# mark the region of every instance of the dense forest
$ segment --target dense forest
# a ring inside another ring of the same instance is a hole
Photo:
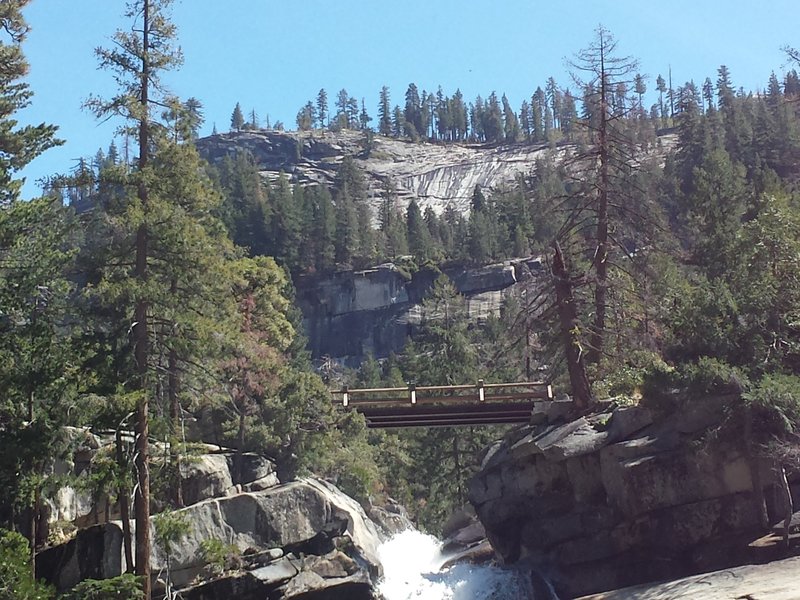
[[[583,85],[575,96],[551,79],[515,112],[504,95],[467,103],[458,90],[451,96],[408,88],[404,106],[391,106],[388,88],[382,88],[375,129],[364,105],[341,90],[331,115],[324,89],[297,114],[297,128],[359,129],[412,142],[548,144],[551,150],[508,190],[474,189],[470,212],[421,210],[415,201],[402,207],[388,181],[378,216],[371,212],[362,175],[353,159],[343,160],[333,187],[300,187],[283,175],[272,186],[262,181],[252,158],[243,152],[214,167],[201,161],[193,143],[203,118],[201,101],[166,96],[158,77],[181,63],[165,0],[132,2],[141,31],[122,28],[109,49],[98,49],[99,62],[121,86],[113,98],[90,97],[87,104],[100,118],[116,117],[126,132],[123,152],[114,141],[66,175],[54,175],[41,198],[22,201],[16,173],[34,157],[59,142],[54,125],[19,127],[14,114],[31,101],[22,46],[27,29],[21,10],[27,0],[4,2],[0,18],[8,38],[0,47],[6,68],[0,75],[0,415],[0,526],[26,535],[28,551],[15,532],[0,535],[0,584],[29,594],[7,597],[46,598],[51,593],[31,579],[25,556],[48,542],[36,533],[41,500],[65,482],[50,469],[53,459],[69,451],[71,428],[134,431],[133,447],[118,436],[119,453],[93,468],[86,485],[119,501],[137,522],[137,575],[145,575],[150,505],[181,507],[182,499],[169,495],[180,461],[189,460],[199,439],[274,457],[283,478],[309,472],[328,478],[366,504],[392,497],[406,505],[421,525],[435,531],[453,508],[466,500],[465,483],[483,446],[502,433],[488,428],[418,430],[399,434],[368,431],[359,415],[334,411],[327,385],[420,382],[436,384],[524,379],[531,354],[542,373],[578,400],[632,402],[666,388],[736,389],[763,416],[763,427],[785,441],[800,418],[800,211],[796,182],[800,173],[800,77],[767,75],[765,92],[737,90],[725,65],[699,86],[690,81],[674,89],[657,77],[658,103],[645,110],[646,82],[632,59],[617,56],[612,35],[602,28],[572,64]],[[453,262],[476,264],[541,253],[553,277],[507,302],[500,314],[477,326],[466,318],[463,300],[444,276],[438,278],[425,302],[427,317],[402,354],[381,362],[369,358],[357,372],[333,375],[315,372],[304,347],[300,315],[292,302],[292,277],[394,260],[411,274]],[[169,449],[168,460],[151,460],[148,448],[156,440]],[[232,129],[259,126],[236,106]]]

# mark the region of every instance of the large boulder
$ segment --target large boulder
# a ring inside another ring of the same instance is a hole
[[[118,525],[110,523],[96,525],[82,530],[70,541],[38,553],[36,557],[36,569],[38,577],[44,577],[59,590],[69,589],[84,579],[103,579],[117,576],[124,572],[122,554],[122,530]]]
[[[378,573],[377,547],[379,543],[379,534],[360,506],[333,486],[313,479],[305,479],[259,492],[237,494],[229,497],[204,501],[182,510],[191,524],[190,531],[171,553],[173,581],[182,587],[203,571],[205,564],[202,558],[201,543],[207,539],[218,539],[237,546],[240,550],[277,548],[314,551],[325,547],[328,540],[345,535],[352,541],[354,551],[364,567],[371,572]],[[166,555],[154,544],[153,566],[159,569],[166,567]]]
[[[227,495],[235,491],[227,459],[223,454],[208,454],[204,455],[187,457],[181,460],[179,468],[180,476],[180,483],[183,501],[187,505],[195,504],[204,500]]]
[[[309,572],[327,580],[326,587],[334,585],[349,586],[371,581],[380,575],[381,570],[377,555],[380,538],[377,528],[367,517],[360,505],[330,484],[312,479],[306,479],[260,491],[204,500],[179,511],[190,525],[188,533],[174,545],[170,553],[171,578],[175,586],[184,587],[206,571],[201,544],[205,540],[214,539],[235,546],[245,555],[267,556],[269,564],[260,566],[247,576],[239,574],[227,584],[219,584],[221,589],[228,585],[257,589],[281,585],[292,564],[298,573]],[[104,578],[121,574],[124,570],[121,526],[114,523],[80,532],[71,542],[41,552],[37,559],[40,574],[62,591],[87,577]],[[151,522],[152,548],[151,564],[154,573],[166,573],[167,557],[155,540],[155,527]],[[283,558],[292,554],[326,556],[325,561],[300,563]],[[301,597],[299,590],[308,590],[307,582],[291,588],[296,597]]]
[[[687,410],[657,419],[645,407],[627,407],[589,417],[551,422],[548,418],[515,431],[487,451],[480,471],[469,483],[469,497],[497,553],[506,562],[529,561],[543,566],[562,594],[569,596],[733,565],[752,559],[747,544],[759,534],[764,515],[763,494],[755,485],[758,480],[764,489],[775,483],[774,475],[758,461],[749,461],[735,441],[716,434],[725,413],[722,409],[731,397],[695,401]]]

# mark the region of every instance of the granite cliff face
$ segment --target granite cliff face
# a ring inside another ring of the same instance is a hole
[[[357,131],[291,131],[258,130],[220,134],[197,140],[197,147],[202,157],[213,164],[244,149],[252,153],[263,177],[274,181],[282,170],[295,183],[332,185],[337,168],[345,156],[352,156],[365,174],[368,187],[367,193],[377,206],[386,181],[391,180],[396,187],[400,202],[407,203],[414,197],[423,210],[430,205],[438,214],[450,204],[462,212],[468,212],[471,197],[476,184],[485,189],[500,189],[533,172],[536,161],[550,153],[562,158],[575,147],[570,144],[560,144],[551,150],[546,144],[528,144],[522,143],[498,145],[458,143],[418,143]],[[675,145],[674,132],[665,132],[643,155],[654,156],[660,159]]]
[[[497,146],[470,144],[447,144],[415,143],[376,135],[369,140],[365,132],[349,131],[332,132],[322,131],[304,132],[248,131],[217,135],[198,140],[197,145],[202,156],[213,163],[243,150],[251,151],[264,178],[274,180],[282,170],[295,182],[303,185],[318,184],[331,185],[338,167],[344,156],[353,156],[365,173],[369,195],[377,203],[386,181],[391,180],[396,186],[400,200],[406,202],[416,197],[423,210],[429,205],[439,213],[449,204],[466,213],[470,199],[476,185],[491,189],[512,183],[518,176],[530,174],[537,159],[547,152],[547,146],[522,144]]]
[[[772,463],[747,456],[742,440],[726,439],[718,431],[727,409],[741,400],[735,396],[705,398],[690,402],[668,417],[640,405],[578,418],[548,418],[544,412],[533,415],[538,422],[515,431],[489,449],[479,472],[470,483],[469,496],[496,552],[508,563],[526,561],[545,572],[563,598],[647,582],[670,579],[757,561],[764,556],[748,545],[766,532],[765,524],[782,518],[787,508],[774,500],[778,483]],[[796,498],[798,482],[790,480]],[[562,412],[549,408],[551,415]]]
[[[394,264],[384,264],[365,271],[347,271],[329,275],[300,277],[296,283],[298,305],[302,311],[305,331],[309,339],[309,348],[314,358],[328,357],[356,367],[368,353],[378,358],[400,351],[423,317],[422,300],[439,273],[428,270],[419,271],[412,276],[404,275]],[[457,290],[465,297],[468,315],[471,320],[478,321],[498,312],[504,299],[515,291],[520,283],[534,281],[543,273],[539,258],[527,258],[508,261],[480,268],[445,268],[444,272],[453,282]]]

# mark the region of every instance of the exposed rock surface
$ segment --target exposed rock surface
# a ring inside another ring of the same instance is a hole
[[[329,484],[309,478],[280,485],[272,461],[251,452],[239,456],[228,450],[206,444],[205,454],[184,455],[179,465],[181,496],[187,507],[179,511],[190,525],[189,532],[173,546],[170,556],[171,580],[186,599],[213,600],[236,598],[270,599],[373,598],[373,584],[381,572],[376,550],[380,539],[377,526],[367,517],[359,504]],[[80,529],[72,540],[37,553],[37,573],[64,591],[86,578],[101,579],[117,576],[125,570],[122,528],[118,518],[118,508],[79,484],[60,490],[47,501],[51,521],[68,521]],[[69,461],[58,462],[53,469],[80,479],[98,453],[112,452],[114,436],[95,436],[84,430],[68,430],[75,449]],[[204,540],[218,540],[237,549],[240,554],[227,568],[234,569],[221,577],[199,585],[195,584],[212,576],[201,546]],[[155,527],[151,522],[152,546],[151,562],[157,589],[166,578],[167,556],[155,541]],[[401,528],[407,521],[399,507],[387,521]]]
[[[414,143],[376,135],[370,142],[364,132],[349,131],[331,132],[302,132],[248,131],[217,135],[198,140],[197,145],[202,156],[213,163],[244,149],[252,153],[263,176],[275,180],[281,171],[302,185],[316,184],[331,185],[338,167],[344,156],[353,156],[366,175],[368,193],[377,203],[386,181],[393,180],[401,200],[417,199],[423,210],[429,205],[439,213],[449,204],[466,213],[475,185],[494,189],[511,183],[519,176],[530,174],[537,158],[547,151],[546,145],[513,145],[493,146],[474,144],[442,144]]]
[[[36,556],[36,575],[45,579],[59,590],[67,590],[85,579],[102,579],[114,577],[124,572],[124,562],[122,558],[122,530],[117,524],[106,523],[81,530],[76,537],[68,542],[40,552]]]
[[[420,271],[410,278],[403,275],[393,264],[385,264],[369,270],[340,272],[325,276],[299,278],[297,282],[297,302],[303,314],[305,330],[309,339],[309,349],[315,358],[326,356],[357,366],[368,352],[379,358],[402,349],[408,337],[420,323],[423,316],[421,302],[438,274],[431,271]],[[476,321],[498,313],[504,299],[516,290],[519,283],[533,281],[541,272],[541,265],[537,258],[508,261],[476,269],[459,267],[444,270],[459,292],[464,295],[469,318]]]
[[[367,513],[370,518],[376,525],[384,537],[388,538],[393,535],[409,529],[414,529],[414,525],[411,521],[405,508],[395,501],[389,498],[385,506],[370,506]]]
[[[690,577],[666,583],[642,585],[584,597],[579,600],[660,600],[684,598],[694,600],[796,600],[800,595],[800,556],[761,565],[748,565]]]
[[[369,138],[366,132],[344,130],[337,132],[324,131],[292,132],[260,130],[227,133],[200,139],[196,142],[200,155],[214,164],[243,150],[251,152],[263,177],[274,181],[282,171],[300,185],[320,184],[332,185],[338,166],[345,156],[352,156],[365,173],[369,196],[378,204],[386,180],[394,183],[401,201],[408,202],[415,197],[423,210],[430,205],[438,214],[448,205],[467,213],[475,185],[492,190],[512,184],[520,176],[531,175],[537,160],[551,151],[562,157],[572,147],[563,144],[552,150],[542,144],[511,144],[501,145],[449,143],[445,144],[417,143],[376,135]],[[660,136],[652,152],[661,157],[674,143],[674,133]]]
[[[216,539],[235,546],[244,553],[242,561],[253,568],[235,572],[220,580],[198,586],[186,591],[185,597],[194,599],[245,598],[368,598],[374,579],[380,575],[380,565],[377,558],[378,531],[359,505],[330,484],[311,479],[304,479],[262,491],[205,500],[181,510],[191,525],[188,534],[175,545],[170,555],[172,581],[176,587],[185,588],[207,569],[200,544],[205,540]],[[37,557],[38,572],[62,590],[70,588],[84,578],[108,578],[124,572],[121,526],[115,522],[80,531],[73,541],[41,552]],[[167,561],[162,549],[153,541],[152,566],[154,574],[165,575]]]
[[[765,508],[753,482],[759,479],[767,489],[773,482],[770,467],[744,457],[739,445],[724,442],[704,434],[721,420],[724,406],[737,398],[707,398],[665,420],[655,418],[646,407],[620,408],[609,414],[528,426],[514,432],[487,452],[480,473],[471,481],[469,495],[496,551],[506,562],[529,561],[542,567],[561,593],[569,597],[654,580],[667,579],[748,562],[752,555],[747,546],[762,530]]]
[[[180,462],[181,492],[184,505],[191,505],[207,499],[230,495],[245,491],[259,491],[268,489],[279,484],[274,463],[264,457],[251,453],[243,453],[242,458],[242,470],[240,478],[236,476],[235,462],[236,456],[233,451],[216,448],[216,453],[184,455]],[[77,477],[76,483],[57,490],[53,496],[44,498],[50,525],[69,523],[80,529],[120,518],[119,504],[109,504],[106,496],[92,492],[81,485],[81,475],[86,471],[95,452],[112,452],[113,437],[97,437],[88,432],[81,433],[89,443],[78,444],[70,461],[60,461],[53,467],[57,473]]]

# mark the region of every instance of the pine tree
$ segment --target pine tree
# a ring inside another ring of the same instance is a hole
[[[361,129],[365,130],[369,129],[369,124],[372,120],[372,119],[367,112],[364,98],[362,96],[361,108],[358,121]]]
[[[562,131],[567,140],[571,141],[578,121],[577,109],[575,99],[569,89],[564,91],[561,123]]]
[[[522,133],[527,141],[531,140],[533,120],[530,105],[527,100],[524,100],[520,109],[520,116],[519,120]]]
[[[485,141],[492,143],[496,143],[503,139],[504,129],[503,115],[501,110],[500,103],[494,90],[490,95],[486,103],[485,108],[481,116],[482,129]]]
[[[730,72],[725,65],[721,65],[718,70],[718,77],[716,85],[717,87],[718,103],[721,110],[728,111],[732,109],[734,98],[734,93],[732,83],[730,77]]]
[[[393,110],[392,125],[392,136],[398,138],[403,137],[406,128],[405,119],[402,111],[399,106],[396,105]]]
[[[245,124],[244,117],[241,108],[240,103],[237,102],[232,114],[231,119],[231,131],[241,131]]]
[[[75,324],[78,320],[74,307],[74,284],[69,281],[66,274],[75,272],[75,252],[77,224],[59,198],[53,196],[0,206],[0,349],[0,419],[0,526],[28,532],[30,552],[18,557],[23,561],[29,557],[29,572],[35,576],[35,548],[44,542],[38,524],[42,503],[42,490],[48,478],[47,466],[57,454],[61,426],[66,425],[67,409],[78,398],[78,374],[86,357],[79,342]]]
[[[352,266],[353,259],[358,250],[358,217],[355,205],[346,187],[337,191],[335,204],[336,222],[335,251],[335,260],[337,264]]]
[[[199,130],[205,121],[203,113],[203,106],[199,99],[190,96],[183,104],[184,113],[183,114],[183,125],[188,134],[184,139],[196,139],[199,135]]]
[[[336,237],[337,223],[335,210],[327,187],[321,186],[316,186],[310,191],[313,220],[312,225],[313,236],[311,238],[314,244],[314,265],[318,271],[327,272],[335,266]]]
[[[457,88],[453,96],[451,105],[449,111],[452,128],[452,139],[459,140],[463,140],[467,139],[468,133],[468,114],[466,105],[465,105],[462,92]]]
[[[705,82],[704,80],[702,91],[704,100],[706,101],[706,112],[709,112],[714,106],[713,102],[714,98],[714,89],[713,84],[710,78],[706,77]]]
[[[316,115],[316,110],[314,104],[309,100],[298,112],[296,119],[296,123],[299,130],[304,131],[311,130],[317,120]]]
[[[404,220],[397,207],[397,194],[395,185],[391,180],[387,180],[382,195],[382,201],[380,219],[380,226],[384,242],[383,254],[387,258],[392,259],[408,254],[407,230]]]
[[[378,111],[379,125],[379,134],[386,136],[391,136],[393,132],[392,127],[392,116],[390,106],[390,101],[389,90],[387,86],[382,86],[380,93],[380,98]]]
[[[638,97],[638,105],[639,113],[640,117],[644,115],[643,100],[643,95],[646,93],[647,89],[645,78],[641,73],[637,73],[634,78],[634,91]]]
[[[302,241],[300,237],[301,228],[300,211],[301,206],[297,197],[293,192],[287,176],[283,173],[279,173],[278,181],[271,187],[269,194],[270,212],[269,237],[274,245],[273,252],[276,261],[283,266],[293,272],[300,266],[299,262],[300,248]]]
[[[545,131],[544,120],[545,104],[546,106],[544,92],[539,86],[531,97],[532,117],[532,138],[534,142],[543,142],[546,138],[544,132]]]
[[[329,122],[329,113],[327,92],[324,89],[320,89],[317,96],[316,103],[316,111],[319,128],[322,129],[328,126]]]
[[[561,109],[561,92],[554,78],[550,77],[546,82],[545,93],[551,112],[552,120],[549,125],[552,129],[557,129],[560,127]]]
[[[134,242],[133,271],[126,278],[133,288],[147,289],[150,284],[149,264],[152,259],[152,225],[157,209],[156,199],[151,194],[151,160],[153,125],[150,92],[161,89],[158,84],[160,73],[181,64],[181,55],[174,47],[175,28],[166,15],[170,0],[138,0],[131,2],[125,15],[128,19],[138,19],[141,26],[129,31],[119,31],[114,35],[115,49],[97,49],[101,66],[114,72],[121,88],[117,96],[107,101],[92,96],[87,103],[98,116],[119,115],[135,124],[138,132],[139,156],[136,172],[132,174],[136,187],[136,199],[130,202],[137,216],[130,223],[135,229]],[[145,600],[149,600],[151,593],[150,568],[150,481],[148,453],[149,421],[149,404],[152,387],[151,372],[152,358],[150,326],[150,304],[147,295],[140,292],[136,301],[132,323],[133,351],[138,379],[136,386],[138,393],[136,424],[136,452],[137,492],[135,498],[136,541],[136,574],[142,577]]]
[[[284,353],[290,346],[294,333],[291,323],[287,319],[288,302],[282,293],[286,283],[283,272],[271,258],[259,257],[255,259],[241,259],[234,264],[233,295],[239,311],[238,334],[233,337],[226,357],[222,362],[222,371],[236,416],[236,454],[234,467],[237,478],[241,479],[243,454],[247,448],[247,425],[257,413],[270,394],[275,394],[278,386],[278,373],[285,365]]]
[[[406,225],[409,250],[412,255],[420,261],[423,261],[430,257],[431,251],[431,243],[428,231],[423,218],[420,208],[415,199],[412,199],[408,206],[406,214]]]
[[[332,121],[332,127],[339,129],[344,129],[349,128],[348,107],[349,94],[346,89],[342,88],[337,94],[335,103],[336,111]]]
[[[405,133],[412,141],[415,141],[426,132],[421,118],[421,101],[417,87],[414,83],[410,83],[406,92],[405,97],[404,121]]]
[[[664,94],[666,91],[666,83],[663,77],[659,74],[657,78],[657,89],[659,93],[659,111],[662,121],[662,125],[667,122],[667,117],[665,113],[664,98]]]
[[[232,159],[229,155],[214,169],[223,193],[223,200],[218,213],[228,230],[228,234],[236,245],[248,249],[251,256],[267,254],[274,251],[267,227],[270,216],[265,193],[257,166],[251,152],[238,152]]]
[[[511,107],[509,101],[504,93],[502,97],[504,132],[505,141],[512,143],[518,140],[520,132],[520,126],[516,115]]]
[[[8,0],[0,5],[0,25],[8,41],[0,39],[0,63],[3,67],[0,71],[0,150],[0,205],[10,202],[18,198],[23,181],[13,179],[14,175],[45,150],[62,142],[54,137],[57,129],[54,125],[41,124],[34,126],[18,127],[13,115],[30,104],[32,93],[23,79],[28,71],[28,65],[21,48],[28,32],[28,27],[22,15],[22,9],[27,5],[29,0]]]

